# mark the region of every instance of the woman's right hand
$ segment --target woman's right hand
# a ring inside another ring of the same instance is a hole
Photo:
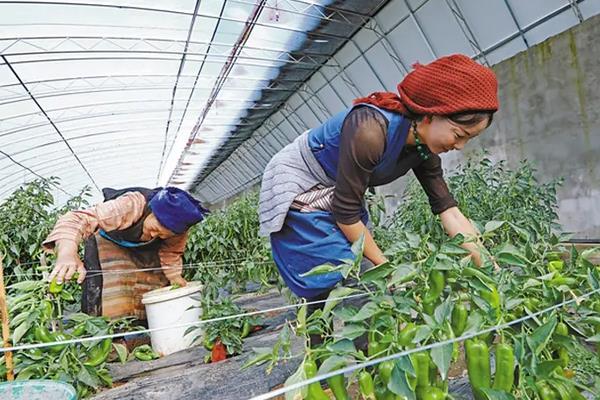
[[[48,279],[49,282],[56,278],[56,282],[60,284],[71,279],[76,271],[78,274],[77,283],[81,284],[84,280],[86,275],[86,271],[84,266],[77,253],[77,245],[74,246],[70,243],[57,243],[56,249],[57,253],[57,257],[56,264]]]

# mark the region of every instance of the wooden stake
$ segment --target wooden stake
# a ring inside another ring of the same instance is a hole
[[[2,325],[3,347],[12,347],[9,339],[9,322],[8,309],[6,299],[6,292],[4,284],[3,269],[3,259],[0,255],[0,313],[2,317]],[[13,365],[12,354],[11,350],[4,353],[7,370],[7,381],[14,381]]]

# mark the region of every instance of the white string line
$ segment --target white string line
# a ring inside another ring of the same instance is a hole
[[[503,324],[490,327],[475,333],[469,334],[456,338],[434,343],[413,349],[404,351],[351,366],[326,373],[261,395],[253,397],[249,400],[267,400],[294,390],[302,388],[302,387],[340,374],[344,374],[348,373],[384,362],[400,358],[415,353],[459,342],[494,331],[504,329],[510,326],[536,317],[547,312],[560,308],[571,303],[590,296],[596,293],[600,292],[599,288],[573,299],[563,302],[540,311],[514,320]]]
[[[147,268],[114,270],[102,270],[90,271],[86,274],[86,278],[103,275],[132,273],[137,272],[158,271],[174,269],[178,269],[178,266],[152,266]],[[225,261],[214,261],[216,262],[194,263],[186,264],[181,267],[183,269],[200,269],[203,267],[212,267],[235,266],[243,266],[246,262],[236,263],[232,263]],[[30,273],[18,273],[5,275],[5,278],[12,277],[34,275],[43,276],[45,272],[33,271]],[[237,259],[240,260],[244,260],[247,262],[251,262],[258,265],[270,264],[274,262],[270,260],[264,261],[253,261],[250,259]]]
[[[28,344],[10,347],[0,347],[0,353],[21,350],[49,347],[57,345],[72,344],[84,342],[103,340],[142,334],[171,329],[187,327],[243,317],[267,313],[300,307],[306,305],[325,303],[329,301],[339,301],[351,298],[363,297],[368,295],[368,293],[361,293],[347,296],[309,302],[298,303],[290,305],[282,306],[264,310],[254,311],[202,320],[182,324],[158,327],[157,328],[138,330],[129,332],[71,339],[62,341],[57,341],[45,343]]]

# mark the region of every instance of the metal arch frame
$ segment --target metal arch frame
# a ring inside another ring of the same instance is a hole
[[[35,167],[35,168],[47,165],[57,161],[61,162],[61,163],[65,160],[69,159],[69,157],[60,155],[62,156],[46,159],[33,165],[32,168]],[[127,145],[122,146],[122,148],[126,148],[135,147],[136,149],[148,147],[157,147],[155,146],[161,142],[155,141],[149,142],[147,141],[140,144],[138,143],[134,143]],[[94,149],[89,151],[83,152],[80,154],[85,155],[97,153],[99,152]],[[28,161],[39,159],[39,156],[35,156],[22,160],[23,162]],[[64,152],[56,151],[45,153],[51,156],[59,153],[64,155]],[[105,160],[107,152],[102,151],[98,156]],[[27,151],[23,151],[10,155],[14,156],[17,154],[23,154]],[[120,151],[119,154],[129,154],[124,152]],[[91,165],[96,165],[92,163]],[[2,179],[0,177],[0,182]]]
[[[61,165],[58,163],[51,166],[45,167],[42,172],[36,171],[36,175],[43,179],[47,179],[42,175],[51,176],[57,176],[63,180],[69,179],[73,176],[81,177],[81,175],[76,172],[72,171],[61,175],[56,173],[55,169],[57,165]],[[8,186],[12,185],[17,182],[22,178],[13,176],[9,176],[0,180],[2,182],[3,186],[7,185]],[[78,180],[85,183],[85,180],[80,180]],[[120,175],[122,176],[122,172]]]
[[[0,49],[0,53],[5,54],[11,54],[6,52],[12,47],[20,43],[36,48],[41,50],[38,52],[29,52],[32,54],[40,54],[56,52],[58,48],[66,43],[70,43],[79,47],[85,52],[91,51],[100,44],[110,44],[116,47],[114,50],[105,50],[108,51],[130,51],[140,43],[151,47],[158,51],[166,51],[175,45],[182,45],[185,49],[185,44],[210,47],[214,46],[231,48],[233,44],[222,42],[195,40],[186,41],[173,39],[165,39],[157,37],[152,38],[131,36],[110,36],[77,35],[73,36],[32,36],[22,37],[0,38],[0,44],[3,42],[12,42],[2,49]],[[287,53],[285,49],[277,48],[247,46],[246,49],[260,52]],[[59,44],[55,44],[49,48],[45,48],[39,43],[33,44],[28,41],[55,41],[62,40]],[[78,41],[97,40],[92,46],[86,46]],[[127,47],[118,44],[119,41],[131,42],[135,41],[136,43]],[[318,56],[321,54],[315,53],[307,53],[307,55]],[[169,44],[163,48],[158,44]]]
[[[48,51],[40,53],[36,52],[4,53],[3,56],[8,57],[26,57],[42,55],[60,55],[83,54],[143,54],[156,55],[191,56],[221,58],[228,59],[227,55],[198,52],[191,52],[143,50],[61,50],[57,51]],[[283,64],[304,65],[312,67],[322,67],[326,64],[313,61],[316,56],[304,55],[297,60],[287,52],[283,52],[275,59],[271,58],[246,55],[237,57],[240,59],[261,62],[270,62],[276,64]],[[35,59],[10,62],[13,64],[38,63],[41,62],[53,62],[76,61],[83,58],[66,58]],[[137,59],[139,57],[118,57],[89,57],[89,59],[102,59],[125,60]],[[163,58],[157,57],[147,57],[148,60],[164,60]],[[241,64],[239,65],[258,66],[272,66],[261,64]],[[179,61],[179,58],[169,58],[166,60],[175,61]],[[191,58],[190,62],[200,61]],[[282,56],[287,56],[288,59],[281,59]],[[314,62],[302,61],[304,60],[309,60]],[[219,61],[211,60],[213,63]]]
[[[107,80],[114,79],[118,81],[124,80],[124,78],[134,78],[142,80],[146,78],[149,82],[153,78],[172,78],[175,76],[171,74],[157,74],[143,75],[106,75],[84,76],[31,81],[24,82],[32,91],[39,86],[44,85],[53,88],[49,83],[51,82],[85,82],[89,84],[89,81],[99,79],[107,81]],[[245,81],[253,81],[258,82],[265,81],[269,81],[269,79],[263,79],[247,77],[236,76],[234,80]],[[20,84],[17,83],[13,84],[0,85],[0,89],[12,87],[20,87]],[[283,82],[302,83],[305,81],[295,80],[282,79],[277,82]],[[219,78],[215,75],[205,75],[201,78],[209,80]],[[182,75],[182,77],[189,78],[195,77],[195,75]],[[68,85],[69,87],[72,83]]]
[[[126,9],[138,11],[155,12],[185,16],[192,16],[192,13],[180,11],[164,9],[159,9],[147,7],[125,6],[117,5],[103,4],[79,2],[75,3],[55,1],[6,1],[2,4],[31,4],[49,6],[69,6],[88,7],[109,8]],[[305,34],[305,31],[299,29],[289,28],[284,28],[275,24],[268,24],[257,22],[256,26],[271,28],[276,29]],[[314,34],[318,36],[341,39],[345,39],[345,37],[336,35],[315,32]],[[244,24],[247,21],[234,18],[226,17],[221,17],[222,20],[231,22],[235,22]],[[196,16],[198,17],[210,19],[219,19],[215,15],[197,13]],[[223,0],[226,4],[228,0]]]
[[[202,60],[194,81],[193,87],[188,96],[188,99],[186,103],[185,109],[181,117],[174,137],[169,148],[166,158],[169,158],[174,145],[180,132],[183,122],[187,114],[187,110],[191,101],[193,95],[195,91],[195,87],[207,61],[207,55]],[[212,44],[217,34],[219,27],[221,23],[221,18],[225,10],[226,4],[228,3],[224,0],[219,14],[219,18],[216,23],[213,32],[211,36],[210,44],[208,46],[207,53],[211,52]],[[157,174],[157,186],[162,172],[162,163]],[[221,77],[217,76],[216,81]]]
[[[81,167],[89,178],[98,191],[100,191],[100,189],[96,182],[71,146],[68,141],[63,135],[61,131],[57,127],[41,105],[34,96],[29,90],[20,77],[9,62],[3,54],[1,57],[9,68],[15,77],[21,84],[30,97],[31,99],[44,115],[47,120],[64,142]]]
[[[104,88],[97,90],[86,90],[74,92],[69,92],[59,91],[41,95],[36,98],[44,99],[54,97],[97,93],[101,93],[117,91],[132,91],[161,90],[169,89],[166,87],[158,87],[145,86],[141,87],[122,87]],[[20,99],[0,102],[0,106],[31,100],[26,98],[18,98]],[[279,89],[268,87],[259,87],[252,90],[279,91],[294,91],[291,89]],[[261,104],[259,101],[251,100],[245,100],[227,99],[228,102],[231,102]],[[251,89],[241,88],[236,88],[240,91],[244,90],[249,91]],[[234,90],[234,88],[226,88],[226,90]],[[185,87],[187,90],[189,87]]]
[[[131,101],[110,101],[112,102],[93,103],[63,107],[47,110],[48,113],[73,110],[96,107],[98,108],[106,106],[117,106],[123,104],[131,104]],[[0,125],[5,122],[10,120],[35,116],[39,116],[41,112],[31,112],[28,113],[13,115],[7,118],[3,118],[0,122]],[[152,99],[136,100],[135,104],[154,103],[163,103],[168,101],[163,98],[161,99]],[[247,107],[232,108],[228,106],[227,111],[238,111],[247,110]],[[175,102],[182,102],[186,99],[175,99]],[[90,113],[80,113],[77,115],[86,115]],[[269,107],[262,106],[261,108],[269,109]]]
[[[23,164],[16,160],[10,155],[1,150],[0,149],[0,154],[1,154],[6,158],[16,165],[20,167],[21,167],[22,170],[27,171],[31,174],[50,183],[50,184],[69,196],[73,197],[73,195],[67,192],[59,186],[46,178],[40,175],[39,174]]]
[[[580,23],[584,21],[584,18],[578,3],[580,3],[576,0],[569,0],[569,3]]]
[[[265,5],[265,9],[279,11],[314,19],[345,24],[353,24],[345,15],[350,15],[365,20],[370,16],[353,11],[342,9],[328,5],[324,5],[316,4],[300,0],[294,0],[295,3],[301,3],[306,4],[305,10],[313,9],[321,15],[320,17],[315,15],[288,9],[282,9],[278,6],[276,7]],[[123,9],[128,9],[136,11],[156,12],[170,14],[191,16],[193,13],[168,9],[134,6],[125,6],[106,4],[88,3],[82,2],[74,3],[55,1],[50,2],[34,1],[5,1],[6,4],[24,4],[47,5],[69,6],[92,7]],[[239,0],[224,0],[224,3],[236,3],[250,5],[256,4]],[[206,14],[198,14],[198,16],[209,18],[214,18],[214,16]],[[319,7],[329,11],[329,14],[319,11]],[[288,1],[282,0],[282,3],[293,5]],[[334,16],[339,16],[341,19],[334,19]],[[238,22],[244,22],[239,20],[234,20]]]
[[[468,23],[465,16],[460,7],[456,2],[456,0],[445,0],[445,2],[455,18],[455,19],[463,34],[475,52],[475,54],[479,54],[484,64],[489,67],[490,64],[479,43]]]
[[[180,62],[176,78],[172,92],[169,112],[166,123],[162,153],[161,155],[157,178],[157,186],[160,173],[164,161],[167,144],[169,128],[173,111],[175,98],[180,77],[184,66],[191,37],[194,28],[196,17],[200,4],[200,0],[196,0],[194,11],[191,20],[182,56]],[[194,88],[190,91],[193,93],[196,85],[194,83]],[[187,104],[186,109],[187,111]]]
[[[232,69],[235,65],[240,54],[251,34],[255,26],[259,26],[258,19],[264,9],[266,0],[260,0],[255,4],[254,8],[245,22],[245,26],[235,43],[232,49],[229,57],[219,73],[220,78],[215,83],[203,110],[200,115],[190,133],[188,143],[194,140],[207,115],[220,92]],[[183,161],[186,153],[189,149],[189,144],[186,144],[176,163],[174,170],[177,170],[179,166]],[[172,172],[167,181],[169,183],[173,175]],[[159,176],[163,172],[159,170]]]
[[[503,0],[504,3],[509,12],[510,15],[517,28],[519,35],[522,39],[527,49],[531,48],[530,47],[530,46],[526,37],[525,38],[525,33],[522,29],[517,19],[514,11],[507,0]]]
[[[153,109],[129,110],[120,112],[112,111],[106,111],[101,113],[72,116],[62,119],[55,119],[55,123],[68,123],[78,121],[115,116],[130,115],[140,115],[152,113],[164,113],[168,111],[168,108],[157,108]],[[10,136],[30,129],[35,129],[47,125],[47,123],[35,123],[37,124],[23,125],[13,129],[4,131],[0,131],[0,137]],[[242,125],[240,124],[233,123],[233,116],[228,118],[213,116],[208,117],[211,121],[216,120],[221,120],[232,121],[232,124],[223,124],[223,126],[235,125],[240,126]],[[220,126],[222,125],[210,123],[208,126]],[[177,108],[173,111],[179,111],[184,110],[183,108]],[[119,121],[115,121],[117,124]]]
[[[413,20],[421,37],[424,41],[430,53],[435,60],[437,58],[437,54],[433,48],[432,44],[425,33],[416,15],[416,11],[414,11],[408,1],[409,0],[403,0],[409,12],[409,17]],[[428,0],[424,0],[422,4],[418,7],[420,8],[430,1]]]
[[[568,8],[573,7],[569,4],[559,8],[556,10],[538,19],[522,29],[522,32],[525,33],[547,21],[555,16],[565,12]],[[485,57],[485,55],[489,54],[493,51],[518,37],[520,33],[517,33],[492,45],[475,55],[476,58],[481,57]],[[382,37],[383,39],[390,32],[397,28],[397,26],[409,17],[406,17],[390,28]],[[319,91],[331,83],[326,77],[323,77],[326,83],[314,91],[318,95]],[[380,41],[375,41],[370,47],[364,51],[367,51]],[[358,58],[357,56],[355,60],[351,60],[344,68],[346,68]],[[577,4],[581,3],[584,0],[572,0]],[[339,99],[344,103],[340,95],[334,90]],[[427,2],[423,2],[416,10],[423,6]],[[280,121],[277,125],[281,125]]]

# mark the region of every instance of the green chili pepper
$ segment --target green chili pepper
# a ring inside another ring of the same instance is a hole
[[[407,347],[413,345],[412,341],[413,341],[419,328],[416,324],[410,322],[399,332],[397,343],[401,346]]]
[[[343,374],[339,374],[327,379],[327,382],[329,387],[333,393],[336,400],[351,400],[348,394],[345,383],[345,379]]]
[[[496,314],[499,312],[501,303],[499,294],[496,288],[494,286],[492,290],[483,290],[480,292],[480,296],[489,304],[491,308],[495,310]]]
[[[461,303],[457,303],[454,307],[451,317],[451,324],[454,335],[458,337],[463,333],[467,325],[468,313],[467,309],[465,305]]]
[[[309,384],[306,400],[329,400],[329,396],[325,393],[321,386],[319,382],[314,382],[316,383]],[[317,374],[317,367],[316,363],[312,360],[307,358],[304,362],[303,368],[307,379],[314,378]]]
[[[58,294],[62,292],[64,284],[63,283],[59,284],[57,282],[55,277],[50,283],[49,286],[49,292],[52,294]]]
[[[388,347],[384,344],[380,343],[376,341],[372,341],[368,343],[367,349],[367,353],[369,357],[372,357],[378,354],[383,355],[379,353],[381,353]]]
[[[548,384],[543,381],[540,381],[536,383],[536,385],[539,395],[541,399],[542,400],[560,400],[559,396]]]
[[[431,386],[429,387],[422,387],[417,389],[417,400],[445,400],[447,396],[442,390],[436,387]]]
[[[555,271],[555,275],[548,283],[549,286],[554,287],[564,285],[570,287],[576,284],[577,280],[576,279],[562,276],[560,273],[556,272]]]
[[[569,400],[586,400],[586,397],[581,394],[574,385],[570,385],[569,394]]]
[[[381,380],[384,384],[386,388],[389,383],[391,379],[392,372],[395,366],[395,362],[391,360],[387,361],[385,361],[380,363],[378,367],[378,373]]]
[[[428,284],[429,282],[429,289],[426,294],[424,299],[424,303],[432,303],[438,300],[444,289],[446,284],[446,280],[443,271],[437,270],[432,270],[429,275]]]
[[[550,261],[548,262],[547,267],[548,271],[553,272],[559,272],[563,271],[564,267],[564,262],[561,260],[553,260],[555,261]]]
[[[366,371],[360,371],[358,378],[359,387],[362,398],[362,400],[376,400],[375,393],[374,384],[373,379],[370,373]]]
[[[528,298],[524,300],[523,304],[528,310],[532,311],[536,311],[538,308],[540,304],[540,300],[535,298]]]
[[[555,330],[555,334],[561,335],[564,336],[568,336],[569,334],[569,330],[567,325],[563,322],[559,322],[556,327]]]
[[[490,366],[489,349],[487,344],[481,340],[474,339],[465,341],[465,346],[467,362],[467,369],[470,383],[473,389],[473,393],[476,400],[485,400],[485,395],[479,391],[484,388],[490,388],[491,378]]]
[[[83,335],[86,331],[86,324],[84,323],[82,323],[78,325],[72,330],[71,335],[75,337],[79,337]]]
[[[410,355],[411,359],[416,375],[416,388],[427,387],[431,386],[430,372],[431,360],[430,355],[426,352],[421,352]]]
[[[64,335],[60,334],[54,334],[48,331],[48,329],[43,325],[38,325],[34,330],[34,336],[37,341],[43,343],[48,343],[58,341],[62,341],[68,339]],[[66,344],[62,344],[58,345],[54,345],[49,347],[50,353],[58,353],[62,351],[66,346]]]
[[[425,300],[423,303],[423,309],[424,313],[429,315],[433,315],[436,307],[438,303],[438,301],[431,301]]]
[[[158,356],[149,345],[143,345],[136,347],[133,352],[133,356],[139,360],[142,361],[149,361],[159,357]]]
[[[514,382],[514,378],[515,360],[513,347],[505,343],[498,343],[495,348],[495,353],[496,369],[494,378],[493,389],[511,393]]]
[[[40,307],[41,313],[41,318],[42,316],[41,322],[43,323],[53,318],[54,310],[54,306],[52,302],[50,300],[44,299],[41,303]]]
[[[569,364],[569,354],[566,348],[561,348],[559,349],[558,350],[558,356],[559,363],[562,368],[567,368]]]
[[[108,357],[112,348],[112,339],[107,338],[90,350],[88,359],[82,363],[87,366],[95,367],[103,363]]]
[[[249,335],[252,328],[252,327],[251,323],[248,320],[244,321],[242,328],[241,337],[242,338],[244,338],[248,336]]]
[[[212,351],[212,350],[214,346],[214,342],[210,340],[211,339],[207,336],[206,336],[203,341],[203,347],[208,351]]]

